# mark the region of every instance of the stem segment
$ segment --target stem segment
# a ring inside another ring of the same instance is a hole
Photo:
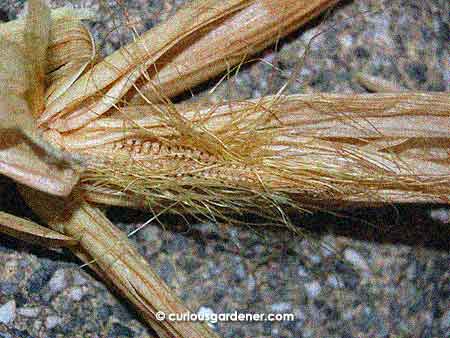
[[[150,267],[146,261],[142,258],[126,236],[109,221],[99,209],[83,201],[78,195],[76,191],[67,199],[59,199],[52,196],[37,192],[23,186],[20,189],[23,197],[33,210],[54,230],[67,235],[79,241],[79,247],[72,250],[80,257],[109,284],[116,289],[138,309],[141,316],[161,337],[182,337],[187,338],[218,337],[206,324],[198,322],[164,321],[158,321],[155,316],[158,311],[162,311],[167,315],[171,313],[186,313],[188,310],[178,298]]]

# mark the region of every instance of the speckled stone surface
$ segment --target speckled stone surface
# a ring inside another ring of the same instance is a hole
[[[435,206],[390,207],[350,211],[343,219],[322,214],[299,218],[295,223],[313,231],[306,239],[295,237],[288,231],[236,227],[223,224],[206,224],[185,226],[173,219],[164,219],[166,226],[150,225],[134,237],[137,247],[163,279],[168,283],[193,311],[214,312],[295,313],[295,321],[219,323],[212,326],[225,337],[450,337],[450,229],[448,208]],[[295,73],[308,41],[319,32],[323,32],[314,39],[296,81],[288,88],[288,92],[365,92],[353,77],[354,72],[361,71],[395,81],[408,89],[448,91],[450,82],[449,31],[449,1],[345,1],[345,2],[327,15],[281,41],[276,52],[271,48],[257,56],[277,66],[277,71],[263,62],[257,62],[243,69],[236,78],[219,86],[212,97],[205,91],[214,85],[214,81],[195,90],[196,98],[254,97],[275,92]],[[152,337],[151,333],[128,304],[113,294],[66,251],[52,251],[28,245],[0,234],[0,337]],[[91,26],[103,53],[109,53],[131,37],[125,28],[110,32],[127,18],[140,31],[150,28],[172,14],[184,2],[176,0],[103,1],[83,0],[72,3],[92,8],[102,13]],[[30,217],[9,180],[0,178],[0,208]],[[122,209],[110,209],[107,215],[125,231],[130,231],[147,220],[151,215]],[[23,9],[23,1],[3,0],[0,4],[0,20],[12,19]],[[68,2],[59,0],[50,2],[57,7]]]

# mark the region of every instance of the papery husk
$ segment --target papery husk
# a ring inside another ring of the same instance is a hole
[[[47,105],[52,103],[65,93],[80,76],[94,64],[96,57],[96,50],[95,43],[91,34],[78,17],[68,16],[60,18],[56,17],[52,21],[49,49],[48,50],[48,64],[46,78],[47,86],[45,94]]]
[[[146,133],[159,137],[169,138],[181,134],[180,130],[174,130],[180,123],[185,124],[185,130],[193,132],[202,132],[206,130],[215,134],[224,135],[238,131],[245,132],[252,132],[251,127],[274,129],[278,132],[289,133],[291,138],[300,137],[364,139],[421,138],[427,139],[440,138],[446,139],[450,137],[450,127],[449,114],[450,106],[448,93],[407,92],[403,93],[349,94],[320,93],[316,94],[299,94],[283,96],[268,96],[256,99],[231,101],[224,104],[211,105],[207,104],[148,105],[128,106],[120,108],[116,113],[93,121],[81,129],[64,135],[63,140],[64,146],[71,150],[90,148],[131,137],[135,137]]]
[[[49,105],[39,121],[41,125],[46,124],[51,128],[60,131],[66,131],[78,128],[101,115],[108,110],[123,97],[145,70],[153,64],[173,46],[194,32],[235,12],[253,2],[252,0],[234,0],[222,1],[212,0],[200,1],[196,0],[189,3],[175,14],[172,18],[151,30],[145,33],[134,42],[113,53],[100,62],[82,77],[58,100]]]
[[[96,202],[126,206],[145,207],[155,210],[174,206],[173,211],[198,215],[212,219],[231,213],[243,214],[248,211],[280,221],[280,210],[295,208],[312,211],[322,205],[343,206],[352,203],[378,204],[382,203],[425,202],[450,203],[450,100],[447,93],[386,93],[353,95],[313,94],[269,97],[209,107],[193,107],[169,105],[131,106],[122,109],[112,116],[98,119],[76,132],[63,136],[56,134],[54,141],[70,152],[80,152],[91,159],[82,180],[85,198]]]
[[[263,0],[257,1],[221,22],[207,27],[172,48],[155,66],[155,70],[149,73],[150,80],[136,92],[132,100],[132,104],[142,104],[148,102],[163,101],[188,90],[202,82],[247,61],[256,53],[273,44],[279,39],[287,35],[337,3],[337,1],[324,0],[314,1],[286,0]]]
[[[245,57],[262,49],[279,38],[296,29],[302,24],[337,2],[336,0],[293,1],[272,0],[268,1],[230,0],[224,1],[209,0],[205,1],[192,1],[176,13],[172,18],[139,37],[136,41],[107,57],[88,72],[60,98],[49,105],[39,121],[41,125],[64,132],[79,128],[100,116],[127,97],[135,96],[140,92],[139,88],[148,83],[152,89],[143,89],[151,98],[165,99],[205,79],[218,74],[229,66],[243,61]]]
[[[76,240],[33,222],[4,212],[0,212],[0,232],[24,241],[34,244],[38,244],[49,248],[72,247],[77,245],[79,241]]]
[[[24,36],[23,34],[26,20],[26,16],[21,18],[4,23],[0,23],[0,35],[6,39],[10,41],[14,42],[20,45],[24,46]],[[75,9],[67,7],[61,7],[63,8],[51,9],[50,12],[50,20],[75,20],[79,21],[84,20],[90,20],[95,18],[94,12],[88,9]]]
[[[14,130],[2,130],[0,133],[0,173],[9,177],[21,183],[42,191],[52,194],[62,196],[67,196],[78,181],[79,175],[78,171],[73,169],[49,156],[44,149],[37,146],[22,134]]]
[[[47,104],[53,102],[72,85],[95,60],[96,54],[95,43],[91,34],[81,21],[94,19],[95,15],[87,9],[81,9],[61,8],[50,10],[44,8],[44,17],[34,15],[0,24],[0,35],[3,39],[15,44],[25,54],[33,53],[33,61],[31,65],[41,74],[33,76],[41,77],[45,67],[44,88],[34,89],[39,92],[30,95],[42,101],[39,105],[41,109],[39,115],[44,110],[42,104],[44,98]],[[41,25],[47,21],[47,28]],[[25,36],[29,36],[28,46]],[[43,37],[35,40],[35,36],[42,36]],[[28,12],[33,13],[32,6]],[[43,6],[38,1],[38,6]],[[30,33],[32,29],[35,33]],[[42,39],[47,40],[42,43]],[[27,79],[26,75],[23,79]]]
[[[449,99],[447,94],[414,93],[373,95],[319,95],[277,96],[216,106],[186,107],[168,103],[143,106],[126,106],[126,101],[146,93],[146,102],[165,99],[243,59],[312,17],[336,1],[311,1],[306,8],[301,1],[249,1],[239,0],[217,1],[193,1],[170,20],[94,66],[95,50],[89,33],[76,18],[66,25],[56,21],[50,25],[48,42],[50,49],[45,60],[40,52],[38,64],[31,63],[32,77],[40,85],[32,91],[32,110],[34,116],[40,115],[44,96],[48,104],[39,120],[46,139],[75,156],[81,154],[87,167],[78,190],[66,199],[58,199],[21,187],[24,197],[36,213],[55,230],[75,240],[79,245],[71,249],[95,271],[129,299],[161,337],[210,337],[215,335],[205,325],[189,322],[156,322],[155,312],[180,313],[188,311],[140,257],[124,235],[111,224],[100,211],[85,200],[116,205],[148,208],[155,212],[171,211],[213,220],[219,218],[229,220],[250,213],[262,216],[271,223],[290,225],[286,210],[312,211],[327,206],[354,203],[434,202],[449,203],[450,196],[449,143]],[[7,167],[4,173],[38,190],[50,185],[47,192],[67,195],[74,185],[55,186],[52,175],[61,173],[52,167],[41,165],[48,153],[38,154],[12,146],[12,153],[1,151],[0,156],[16,165],[15,177]],[[6,80],[0,99],[8,108],[0,111],[0,117],[8,115],[13,105],[25,112],[21,90],[30,86]],[[10,42],[24,47],[26,58],[30,45],[23,37],[16,41],[16,31],[21,32],[19,22],[9,26]],[[211,36],[220,37],[215,42],[226,55],[212,56],[206,49],[214,49],[205,42]],[[184,67],[189,55],[195,55],[196,63],[186,72]],[[34,174],[46,171],[44,179],[32,177],[28,180],[20,176]],[[22,127],[23,123],[9,120],[4,125]],[[246,23],[244,19],[254,14],[257,22]],[[13,90],[21,95],[10,96],[15,102],[4,99]],[[18,169],[21,163],[31,163],[32,168]],[[45,96],[41,93],[43,80],[47,86]],[[44,25],[38,24],[32,31],[37,33]],[[230,33],[229,46],[222,43]],[[45,78],[41,75],[43,63],[46,69]],[[165,68],[160,65],[161,60],[170,65]],[[47,30],[38,35],[45,39]],[[281,4],[289,4],[283,12]]]
[[[28,4],[28,12],[26,17],[23,35],[24,37],[24,50],[27,57],[27,63],[25,64],[27,71],[27,77],[30,81],[30,85],[26,94],[27,100],[30,106],[31,113],[34,117],[38,117],[44,109],[45,105],[44,95],[45,91],[45,79],[47,68],[47,51],[49,44],[50,29],[51,23],[50,14],[50,10],[43,1],[30,1]]]
[[[19,186],[23,197],[32,208],[53,230],[47,229],[29,221],[4,213],[0,213],[0,232],[43,245],[52,246],[68,246],[103,278],[136,306],[140,314],[161,337],[214,337],[215,335],[204,323],[157,321],[154,316],[158,310],[167,313],[184,313],[188,311],[166,285],[153,271],[128,240],[97,208],[88,204],[72,190],[78,179],[77,171],[63,164],[59,155],[64,153],[42,141],[34,118],[42,113],[45,101],[44,90],[48,85],[47,100],[55,99],[69,87],[88,66],[94,57],[92,39],[77,18],[65,17],[61,20],[50,19],[50,11],[42,0],[31,0],[25,23],[8,26],[17,29],[17,33],[0,39],[0,59],[3,68],[0,75],[4,81],[0,88],[0,172],[27,186]],[[68,196],[67,198],[57,198],[51,195]],[[20,38],[20,27],[23,34]]]
[[[65,196],[69,194],[74,185],[78,182],[78,172],[67,166],[54,148],[43,140],[37,129],[32,109],[38,109],[43,101],[32,98],[40,94],[43,87],[42,67],[38,65],[38,59],[32,61],[33,57],[17,42],[12,41],[0,36],[0,164],[0,173],[29,186],[52,194]],[[43,34],[46,35],[45,28]]]
[[[30,1],[27,15],[23,18],[0,25],[0,77],[1,81],[0,92],[0,126],[3,130],[0,134],[1,141],[0,158],[0,172],[24,184],[55,195],[67,196],[78,181],[79,165],[76,169],[68,167],[67,162],[73,160],[70,155],[61,152],[43,140],[34,118],[43,112],[45,104],[45,92],[52,92],[53,97],[65,90],[73,83],[93,59],[95,52],[91,35],[81,23],[82,19],[92,18],[92,14],[84,10],[61,9],[50,11],[43,1]]]
[[[205,323],[184,321],[158,321],[154,317],[159,310],[167,315],[173,313],[188,313],[187,309],[178,298],[150,267],[140,255],[124,233],[112,224],[99,209],[85,202],[76,191],[67,199],[59,199],[52,196],[36,192],[26,187],[22,186],[20,190],[23,197],[37,215],[42,218],[50,228],[77,240],[79,244],[72,250],[89,266],[139,310],[139,315],[158,333],[159,337],[187,338],[218,337]]]

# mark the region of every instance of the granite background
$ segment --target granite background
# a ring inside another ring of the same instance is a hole
[[[351,210],[344,219],[322,214],[298,218],[297,224],[312,231],[304,240],[287,231],[229,226],[225,224],[201,224],[186,226],[168,217],[164,219],[166,226],[150,225],[133,237],[137,246],[158,273],[195,312],[293,312],[297,318],[294,322],[220,323],[212,326],[225,337],[450,337],[450,210],[444,206],[421,205],[417,206],[388,206],[376,209]],[[237,77],[218,87],[212,97],[206,90],[214,85],[214,81],[195,89],[196,99],[216,100],[225,97],[254,97],[275,92],[291,77],[309,40],[319,32],[324,32],[315,39],[297,79],[289,88],[289,92],[365,92],[353,78],[354,72],[363,71],[394,81],[411,90],[449,91],[450,75],[448,42],[450,5],[446,0],[423,1],[361,1],[343,1],[336,9],[280,42],[277,50],[270,48],[257,57],[278,66],[276,70],[260,60],[244,68]],[[62,250],[53,251],[28,245],[0,234],[0,337],[150,337],[151,333],[128,304],[110,292],[69,253]],[[152,27],[172,14],[185,1],[177,0],[101,1],[84,0],[72,2],[74,6],[94,8],[100,14],[91,27],[103,54],[109,53],[131,38],[126,27],[114,29],[127,18],[141,31]],[[18,215],[31,216],[19,198],[11,181],[0,177],[0,209],[12,211]],[[109,217],[126,231],[130,231],[150,217],[147,213],[115,208],[108,210]],[[0,4],[0,20],[14,19],[23,9],[24,1],[2,0]],[[68,1],[54,0],[52,6],[66,5]],[[178,99],[190,99],[188,95]]]

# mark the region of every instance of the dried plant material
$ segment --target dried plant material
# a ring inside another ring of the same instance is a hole
[[[79,18],[75,17],[63,17],[53,19],[48,52],[48,64],[46,80],[47,84],[46,95],[46,105],[50,104],[66,92],[75,81],[94,63],[96,55],[95,43],[88,29],[84,26]]]
[[[261,215],[263,209],[272,220],[281,219],[277,213],[281,209],[299,206],[306,209],[325,204],[345,205],[351,202],[371,204],[419,201],[448,203],[450,198],[449,140],[450,128],[450,101],[447,94],[435,93],[401,93],[353,95],[323,94],[280,96],[230,103],[222,106],[204,107],[166,106],[131,106],[112,116],[96,120],[78,131],[58,139],[59,145],[70,152],[81,152],[83,156],[92,158],[82,179],[82,186],[87,191],[85,197],[96,202],[118,205],[164,209],[175,204],[174,210],[201,215],[211,219],[232,213],[253,212]]]
[[[54,158],[48,156],[48,154],[44,149],[37,146],[31,142],[21,134],[14,131],[2,131],[0,134],[0,173],[29,186],[48,193],[61,196],[67,196],[78,181],[78,172],[62,163],[55,162]]]
[[[204,1],[193,1],[175,14],[171,19],[152,30],[144,34],[136,41],[107,57],[88,72],[81,78],[58,100],[49,105],[39,121],[41,125],[46,124],[61,131],[66,131],[78,128],[101,115],[109,109],[123,97],[141,75],[144,70],[152,65],[176,43],[189,36],[194,32],[233,13],[246,6],[253,1],[237,0],[221,1],[208,0]]]
[[[22,46],[24,46],[24,37],[23,33],[26,22],[26,15],[24,18],[20,18],[4,23],[0,23],[0,35],[9,41],[13,41]],[[86,20],[95,18],[95,13],[88,9],[75,9],[67,7],[61,7],[63,8],[51,9],[50,12],[50,18],[52,22],[55,20],[79,20]],[[50,33],[54,28],[50,27]]]
[[[222,22],[207,27],[197,32],[187,39],[174,46],[147,74],[146,84],[134,95],[133,104],[161,101],[174,96],[193,87],[198,84],[231,68],[246,61],[251,56],[277,41],[281,37],[286,35],[312,19],[337,2],[328,0],[311,1],[285,0],[263,0],[253,2],[247,7],[228,17]]]
[[[383,79],[360,72],[355,75],[355,79],[365,88],[372,92],[401,92],[406,90],[399,85]]]
[[[30,103],[28,95],[34,91],[29,88],[35,88],[27,66],[30,62],[19,46],[13,42],[0,38],[0,61],[1,69],[0,76],[2,80],[0,87],[0,173],[10,177],[22,183],[43,191],[58,195],[68,195],[78,180],[78,172],[64,165],[60,152],[43,140],[36,128],[35,121],[30,112],[29,107],[37,104],[38,101]]]
[[[81,249],[82,257],[89,266],[94,265],[93,269],[136,307],[141,315],[161,337],[183,337],[187,338],[212,337],[217,337],[215,333],[204,323],[184,321],[159,321],[154,318],[158,310],[167,313],[187,313],[188,310],[151,268],[132,245],[126,236],[107,219],[99,209],[83,201],[75,191],[70,198],[64,200],[37,192],[22,186],[21,192],[27,202],[38,215],[54,230],[67,235],[79,241],[79,249],[75,248],[75,253]]]
[[[6,234],[33,244],[38,244],[43,246],[52,248],[55,247],[72,247],[77,245],[78,241],[72,238],[65,236],[58,232],[54,231],[35,223],[4,212],[0,212],[0,232]]]
[[[105,280],[130,300],[161,337],[210,337],[214,335],[208,327],[197,322],[155,322],[155,311],[170,313],[186,312],[185,308],[118,230],[89,201],[118,205],[149,208],[157,215],[162,212],[187,213],[199,218],[237,220],[240,215],[251,213],[262,216],[272,224],[290,225],[287,210],[308,211],[358,202],[369,204],[418,201],[448,203],[450,198],[449,141],[449,97],[444,94],[418,93],[372,95],[314,95],[276,96],[215,106],[172,105],[167,98],[235,64],[313,17],[337,1],[315,0],[310,2],[271,0],[192,1],[171,19],[105,59],[96,63],[92,37],[81,22],[82,14],[71,16],[70,11],[50,12],[41,0],[32,0],[27,20],[0,27],[8,51],[0,55],[7,64],[0,93],[2,137],[7,146],[0,151],[0,171],[27,185],[20,190],[33,209],[54,230],[69,237],[64,239],[24,221],[13,224],[14,218],[3,213],[4,232],[52,241],[57,245],[78,245],[70,249]],[[54,194],[69,195],[76,182],[78,168],[70,161],[63,161],[66,156],[82,159],[87,169],[80,184],[66,200],[33,191],[30,187]],[[128,105],[142,98],[146,106]],[[187,72],[186,67],[188,59],[196,60]],[[17,55],[12,63],[3,55]],[[34,60],[31,50],[39,47]],[[15,129],[13,137],[5,129]],[[13,76],[22,76],[16,84]],[[41,132],[49,143],[42,141]]]
[[[60,139],[63,145],[71,151],[88,148],[146,134],[167,139],[182,135],[182,131],[177,130],[178,119],[187,126],[185,130],[200,133],[215,133],[218,137],[238,131],[245,132],[257,123],[258,128],[290,133],[290,137],[344,138],[353,139],[404,138],[448,138],[450,127],[449,122],[450,99],[446,93],[426,93],[408,92],[406,93],[359,94],[303,94],[284,96],[269,96],[257,99],[230,102],[222,105],[147,105],[122,107],[120,111],[108,117],[99,118],[77,131],[66,134]]]
[[[26,18],[23,35],[24,37],[25,53],[28,59],[26,65],[28,78],[31,83],[26,94],[27,100],[29,104],[32,115],[37,118],[45,108],[44,98],[45,88],[45,79],[47,67],[47,49],[49,44],[50,26],[50,10],[43,1],[30,1],[28,5],[28,12]]]
[[[328,0],[316,0],[310,3],[295,1],[250,1],[238,0],[216,1],[207,1],[192,1],[169,20],[143,35],[136,41],[109,56],[86,74],[58,100],[49,105],[39,121],[41,125],[46,125],[61,132],[66,132],[80,127],[103,114],[127,96],[136,95],[143,83],[148,82],[153,92],[150,99],[157,95],[161,100],[223,71],[228,66],[241,62],[245,56],[256,52],[311,19],[336,2]],[[170,59],[199,37],[210,31],[191,48],[187,48],[174,60]],[[180,74],[179,66],[186,68],[186,62],[192,63],[192,59],[197,62],[189,65],[189,74]],[[170,64],[165,73],[160,73],[160,62]],[[223,42],[228,35],[232,36],[230,47],[224,47]],[[210,45],[212,38],[221,46],[219,50]],[[248,16],[254,16],[254,20],[248,22]],[[161,90],[156,89],[155,85],[162,85]],[[243,21],[245,25],[241,28]]]
[[[18,45],[1,37],[0,42],[0,75],[2,96],[9,94],[13,95],[14,98],[20,98],[24,96],[29,87],[29,83],[26,76],[25,64],[26,60]],[[9,118],[9,114],[2,113],[2,122]],[[18,104],[21,110],[24,110],[23,105]]]
[[[38,24],[26,24],[33,21],[29,16],[21,19],[11,21],[0,25],[0,35],[3,39],[13,43],[21,50],[30,49],[33,56],[35,67],[45,68],[45,94],[46,104],[51,103],[69,88],[94,61],[96,56],[95,43],[88,29],[83,25],[82,21],[91,19],[95,16],[90,10],[80,9],[60,8],[49,11],[44,10],[45,20],[37,20]],[[25,26],[31,32],[31,28],[39,31],[36,33],[28,33],[24,34]],[[33,38],[38,33],[44,35],[41,40],[49,40],[46,42]],[[38,42],[41,56],[34,54],[34,50]],[[44,53],[41,47],[47,43],[45,50],[45,61],[36,61],[42,58]],[[29,11],[33,12],[40,8],[42,10],[42,4],[36,5],[37,9],[30,7]],[[46,20],[50,20],[46,29],[43,24]],[[25,79],[28,77],[17,77],[17,79]],[[42,93],[35,96],[44,97]],[[39,17],[39,13],[32,15]],[[26,42],[26,35],[30,41]],[[41,74],[44,69],[40,69]]]

